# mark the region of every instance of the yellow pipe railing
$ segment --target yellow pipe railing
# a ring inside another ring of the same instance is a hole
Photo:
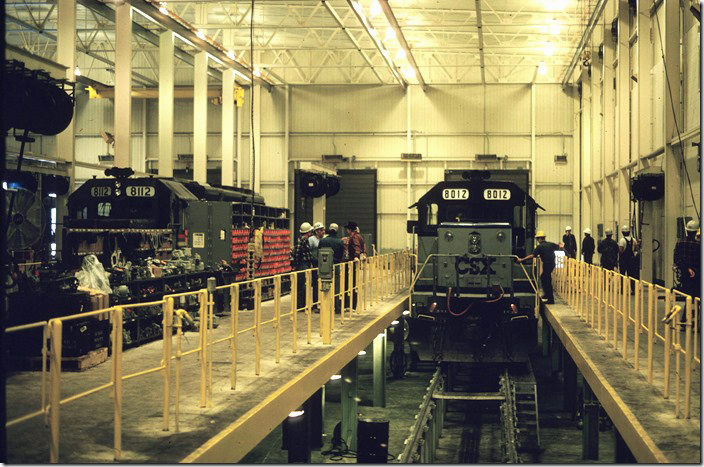
[[[60,406],[108,389],[113,400],[114,426],[114,459],[120,461],[122,457],[122,381],[161,372],[163,381],[163,406],[162,429],[168,432],[170,424],[170,411],[173,404],[175,431],[179,432],[181,365],[183,357],[198,354],[200,378],[200,407],[212,404],[213,378],[213,346],[225,342],[229,343],[231,354],[230,381],[231,390],[235,390],[237,381],[238,335],[252,331],[255,344],[255,374],[260,375],[262,353],[261,344],[264,325],[272,322],[275,335],[275,362],[279,364],[281,356],[281,319],[290,316],[292,323],[292,354],[297,352],[297,313],[303,310],[307,316],[307,342],[312,344],[312,287],[321,285],[312,283],[312,269],[303,271],[306,282],[306,300],[303,309],[297,309],[297,284],[299,271],[218,286],[212,294],[206,289],[163,296],[162,300],[143,303],[123,305],[56,318],[52,320],[7,328],[5,333],[18,332],[39,327],[43,327],[41,409],[21,416],[7,422],[6,427],[14,426],[43,414],[47,415],[50,429],[50,462],[59,462]],[[335,300],[339,298],[341,305],[341,320],[344,320],[345,298],[349,301],[348,319],[367,310],[369,306],[412,285],[411,256],[417,271],[417,257],[405,250],[334,265],[340,280],[339,292],[335,294],[334,281],[331,293],[320,293],[317,303],[321,312],[320,333],[329,342],[334,325]],[[110,382],[61,399],[62,330],[64,321],[97,316],[108,317],[112,325],[111,338],[112,346]],[[162,306],[162,360],[158,366],[127,374],[123,371],[123,310],[153,306]],[[183,300],[189,297],[195,297],[199,304],[199,333],[198,346],[186,352],[182,352],[183,320],[194,322],[186,311],[175,306],[175,299]],[[217,340],[213,340],[214,293],[229,291],[231,320],[230,335]],[[254,324],[246,329],[239,329],[240,290],[251,288],[254,293]],[[274,319],[262,321],[262,282],[273,279]],[[281,314],[282,279],[290,277],[291,291],[290,313]],[[46,377],[47,354],[50,362],[49,376],[50,386],[47,404]],[[172,360],[174,361],[175,380],[172,400],[171,374]],[[47,341],[51,341],[51,349],[49,353]]]
[[[701,365],[699,353],[699,321],[700,299],[641,280],[632,278],[613,271],[572,259],[565,258],[562,262],[563,267],[555,270],[553,276],[557,283],[556,289],[559,294],[581,319],[600,336],[637,370],[641,369],[641,334],[645,334],[647,344],[644,350],[646,363],[646,377],[649,384],[656,386],[654,364],[656,356],[655,347],[657,343],[663,343],[663,371],[662,392],[664,399],[670,398],[673,376],[675,387],[675,412],[677,417],[691,418],[693,371]],[[675,304],[677,297],[684,301],[684,307]],[[672,372],[672,356],[675,360],[674,376]],[[663,324],[662,334],[657,328]],[[658,306],[662,300],[664,307]]]

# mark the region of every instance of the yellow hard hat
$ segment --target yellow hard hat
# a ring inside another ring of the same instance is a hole
[[[535,237],[537,238],[542,237],[544,238],[546,236],[544,232],[545,231],[540,230],[536,232]]]

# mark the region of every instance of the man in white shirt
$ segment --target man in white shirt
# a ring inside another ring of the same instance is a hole
[[[620,273],[629,277],[638,278],[639,276],[638,251],[638,242],[630,233],[630,226],[626,224],[622,226],[622,233],[623,237],[618,241],[619,253],[619,265]],[[631,292],[634,293],[635,289],[635,282],[631,280]]]

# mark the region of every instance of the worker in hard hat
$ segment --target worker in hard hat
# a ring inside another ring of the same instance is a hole
[[[551,242],[547,242],[544,231],[538,230],[534,236],[538,244],[534,249],[532,254],[522,258],[517,259],[518,263],[537,257],[539,257],[543,264],[542,272],[540,277],[545,299],[547,304],[554,304],[554,296],[552,282],[552,273],[555,267],[555,251],[559,249],[559,245]]]
[[[639,246],[639,242],[631,234],[631,230],[629,225],[626,223],[621,227],[622,237],[618,242],[619,252],[619,269],[621,274],[633,278],[639,278],[639,260],[638,256]],[[635,294],[635,281],[629,281],[631,284],[631,293]]]
[[[313,267],[313,260],[311,252],[310,245],[308,240],[314,231],[313,226],[308,222],[303,222],[300,227],[299,232],[300,236],[291,254],[291,266],[294,271],[302,271]],[[299,310],[305,306],[306,296],[306,287],[305,274],[297,274],[297,307]],[[313,285],[313,289],[317,290],[317,285]]]
[[[591,231],[588,227],[583,230],[584,237],[582,241],[581,249],[584,260],[584,262],[588,264],[592,264],[592,261],[595,250],[595,243],[593,238],[591,235]]]
[[[572,228],[568,224],[565,228],[565,233],[562,238],[563,248],[567,257],[574,259],[576,259],[577,247],[576,237],[572,233]]]
[[[613,234],[613,230],[610,228],[605,228],[605,238],[599,242],[597,250],[600,255],[600,265],[605,269],[613,271],[617,265],[618,259],[618,243],[612,238]]]
[[[693,297],[700,297],[700,268],[701,244],[696,238],[700,225],[696,220],[690,220],[685,227],[685,238],[677,241],[674,251],[674,265],[679,277],[680,286],[675,287],[682,292]]]

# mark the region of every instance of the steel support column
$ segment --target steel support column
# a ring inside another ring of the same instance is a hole
[[[374,338],[373,343],[373,406],[378,407],[385,407],[386,399],[386,358],[387,336],[386,331]],[[403,332],[402,328],[399,332]]]
[[[235,111],[235,101],[234,97],[235,85],[235,74],[233,69],[227,69],[223,71],[222,94],[222,145],[221,168],[222,173],[221,178],[221,185],[234,186],[234,149]]]
[[[195,56],[194,79],[194,124],[193,147],[193,179],[199,183],[207,183],[207,116],[208,98],[207,94],[208,88],[207,80],[208,82],[207,68],[208,58],[206,52],[198,52]]]
[[[174,155],[173,146],[174,108],[174,36],[172,31],[166,31],[160,34],[159,51],[159,92],[158,105],[159,109],[158,116],[158,145],[159,149],[158,160],[158,175],[165,177],[173,177],[173,159]]]
[[[600,405],[586,380],[583,383],[583,405],[582,410],[583,416],[582,439],[582,459],[599,460],[599,421]]]
[[[242,165],[243,161],[242,148],[242,123],[243,117],[242,106],[237,106],[236,123],[236,150],[237,164],[236,169],[237,187],[240,188],[242,187]]]
[[[631,140],[630,117],[630,51],[629,38],[630,34],[629,21],[629,3],[625,0],[619,0],[617,8],[618,28],[618,38],[617,47],[618,66],[615,71],[617,84],[617,102],[618,112],[616,120],[616,145],[617,151],[616,162],[618,185],[618,213],[617,218],[621,226],[630,221],[630,182],[629,171],[622,168],[630,163],[630,144]]]
[[[354,357],[342,370],[341,375],[342,379],[341,398],[342,411],[341,436],[345,441],[350,449],[356,449],[357,427],[357,407],[358,403],[357,390],[357,357]]]
[[[577,398],[577,367],[569,352],[563,351],[562,356],[563,384],[563,409],[571,413],[575,413]]]
[[[76,0],[58,0],[58,21],[57,44],[57,62],[67,67],[65,78],[72,81],[76,79],[75,73],[76,63]],[[70,180],[69,193],[73,191],[75,179],[75,130],[74,123],[76,112],[74,107],[74,118],[65,130],[56,136],[56,152],[58,157],[71,163],[69,171]]]
[[[686,188],[686,183],[682,175],[682,156],[679,145],[667,143],[677,136],[676,125],[682,128],[683,121],[680,103],[681,86],[679,77],[680,41],[679,3],[672,1],[663,2],[655,14],[659,14],[659,24],[663,29],[658,33],[657,18],[653,33],[655,38],[662,37],[664,44],[665,69],[662,83],[665,88],[663,92],[664,100],[663,107],[659,110],[663,113],[664,129],[655,129],[655,131],[664,131],[662,140],[665,146],[664,162],[663,167],[665,175],[665,198],[664,223],[663,264],[666,287],[673,286],[673,253],[677,238],[677,217],[685,215],[682,203],[682,193]]]
[[[614,191],[617,186],[613,177],[606,176],[617,169],[614,141],[615,116],[614,105],[615,107],[614,74],[613,64],[616,54],[615,48],[610,31],[610,23],[612,16],[609,12],[613,9],[608,6],[604,14],[603,67],[602,74],[603,78],[602,95],[603,122],[602,127],[603,160],[602,164],[604,204],[602,216],[604,223],[604,228],[615,226],[616,216]],[[614,238],[618,238],[618,232],[614,232]]]
[[[592,235],[596,241],[600,240],[598,235],[597,224],[605,222],[603,217],[604,186],[603,180],[602,131],[602,76],[603,60],[598,57],[599,45],[603,39],[603,29],[600,21],[595,27],[592,33],[591,41],[591,77],[590,81],[591,87],[590,93],[591,97],[590,115],[582,115],[590,120],[591,140],[591,158],[590,162],[591,180],[591,188],[590,192],[591,202],[591,221]]]
[[[116,167],[132,167],[131,153],[132,99],[131,95],[132,63],[132,10],[129,2],[116,2],[115,7],[115,82],[114,121],[115,157],[114,163]]]
[[[252,170],[252,165],[250,165],[250,171],[251,175],[250,186],[255,192],[260,193],[261,189],[261,163],[262,159],[261,150],[261,86],[255,85],[250,88],[250,98],[253,98],[254,108],[252,118],[250,125],[250,164],[253,164],[254,170]],[[320,221],[324,222],[324,218]]]

